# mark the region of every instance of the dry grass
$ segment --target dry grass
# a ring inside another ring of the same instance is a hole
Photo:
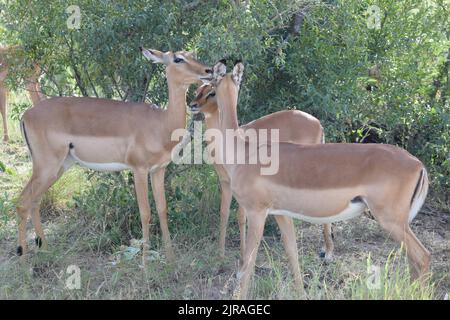
[[[22,264],[14,254],[16,236],[14,229],[0,240],[0,298],[5,299],[193,299],[229,299],[236,284],[235,275],[239,255],[238,240],[235,234],[227,243],[227,258],[222,262],[217,255],[217,240],[206,234],[201,241],[180,241],[183,236],[175,234],[177,258],[175,265],[167,263],[163,254],[157,255],[153,261],[149,262],[145,270],[141,267],[139,253],[134,259],[117,261],[115,253],[120,252],[120,247],[114,248],[112,253],[98,252],[85,241],[90,235],[89,220],[85,218],[77,219],[60,216],[46,223],[52,251],[31,254],[28,263]],[[350,223],[341,223],[335,227],[336,251],[336,261],[325,265],[317,255],[321,243],[320,228],[302,223],[298,229],[300,257],[306,284],[307,297],[297,295],[278,234],[267,235],[259,254],[253,286],[252,297],[256,299],[359,299],[363,298],[384,299],[443,299],[450,289],[448,275],[448,251],[437,236],[420,237],[433,252],[432,261],[433,285],[423,288],[409,284],[407,266],[395,243],[385,239],[384,235],[370,219],[362,218]],[[373,265],[380,266],[383,271],[389,256],[392,262],[388,266],[389,281],[383,280],[382,289],[372,293],[366,286],[366,271],[369,254]],[[69,265],[78,265],[81,270],[81,290],[68,290],[65,285],[69,275],[66,271]],[[353,231],[353,236],[347,236]]]

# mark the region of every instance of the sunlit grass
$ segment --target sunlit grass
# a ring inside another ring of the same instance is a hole
[[[401,249],[391,252],[386,262],[380,266],[373,263],[370,254],[367,259],[367,274],[363,276],[358,276],[356,280],[352,283],[351,294],[353,299],[386,300],[400,300],[404,299],[415,300],[429,300],[434,298],[435,284],[430,280],[430,275],[420,280],[411,281],[410,271],[407,260]]]

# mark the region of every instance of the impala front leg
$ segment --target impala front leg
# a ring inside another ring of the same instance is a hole
[[[165,195],[164,179],[165,177],[165,168],[161,168],[151,174],[151,180],[152,188],[160,223],[161,230],[167,258],[172,263],[175,259],[173,248],[171,243],[170,234],[168,226],[167,215],[167,205]]]
[[[332,229],[331,224],[324,224],[323,226],[324,246],[321,251],[320,253],[320,257],[323,258],[326,262],[330,262],[333,260],[333,256],[334,246]]]
[[[291,270],[294,276],[295,285],[297,289],[300,294],[304,294],[304,289],[302,277],[298,259],[298,253],[296,236],[294,224],[293,219],[287,216],[277,215],[275,218],[277,222],[280,229],[283,242],[288,258]]]
[[[237,215],[238,217],[238,221],[240,233],[240,255],[241,253],[240,260],[240,265],[242,265],[245,252],[246,236],[246,215],[245,211],[242,206],[239,206]]]
[[[232,194],[229,182],[221,180],[220,182],[221,190],[221,194],[220,217],[220,226],[219,245],[220,257],[223,259],[225,256],[225,252],[226,232],[228,224]]]
[[[149,225],[151,217],[151,213],[150,208],[148,197],[148,171],[145,169],[134,170],[135,189],[139,208],[141,220],[142,227],[143,241],[143,251],[142,258],[144,267],[146,264],[146,254],[149,248]]]
[[[238,274],[239,287],[237,292],[234,293],[234,298],[241,299],[247,299],[248,292],[255,266],[256,258],[261,240],[263,235],[264,228],[267,215],[267,210],[245,210],[247,215],[248,227],[247,239],[245,249],[245,253],[243,259],[243,263]]]

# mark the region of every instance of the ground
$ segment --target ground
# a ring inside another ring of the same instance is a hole
[[[29,243],[32,251],[26,263],[20,263],[16,255],[17,227],[14,214],[14,202],[30,173],[31,164],[16,124],[12,123],[10,144],[0,143],[0,160],[7,172],[0,172],[0,299],[227,299],[232,297],[239,257],[239,235],[234,209],[231,215],[225,260],[221,260],[218,255],[219,197],[216,184],[201,194],[198,202],[192,202],[188,214],[184,205],[173,204],[169,209],[171,231],[176,253],[176,262],[167,263],[162,249],[156,212],[153,207],[153,215],[150,259],[145,269],[141,265],[140,255],[132,239],[140,237],[139,229],[135,230],[138,213],[135,209],[131,189],[124,199],[120,193],[113,198],[124,204],[120,208],[108,207],[103,203],[87,203],[85,199],[103,188],[110,193],[110,187],[102,185],[102,176],[75,168],[56,185],[45,198],[41,207],[45,229],[49,242],[49,251],[37,253],[34,244],[34,232],[30,223],[28,230]],[[450,291],[449,266],[450,216],[447,205],[437,202],[430,195],[426,203],[412,224],[412,229],[432,254],[431,269],[431,281],[423,286],[409,281],[407,264],[397,244],[390,240],[374,221],[365,216],[333,225],[335,244],[335,260],[329,264],[322,261],[318,254],[323,243],[321,226],[296,222],[299,253],[306,289],[306,295],[299,295],[293,283],[276,225],[273,219],[269,219],[258,258],[251,296],[257,299],[445,299]],[[198,168],[167,175],[169,192],[183,195],[183,188],[191,191]],[[79,268],[81,277],[80,289],[71,289],[73,270],[71,264]],[[379,287],[375,276],[380,273]],[[211,168],[206,175],[215,175]],[[119,239],[111,240],[112,235],[118,235]],[[120,231],[112,232],[117,224]]]

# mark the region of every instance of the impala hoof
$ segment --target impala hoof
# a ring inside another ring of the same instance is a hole
[[[39,249],[40,248],[42,247],[42,241],[41,237],[37,236],[35,239],[36,247],[37,245]]]
[[[22,256],[23,254],[23,250],[22,246],[18,246],[17,249],[17,254],[18,256]]]
[[[324,249],[320,249],[322,250],[319,253],[319,257],[325,261],[323,262],[329,263],[333,261],[333,254],[331,253],[327,253]]]

